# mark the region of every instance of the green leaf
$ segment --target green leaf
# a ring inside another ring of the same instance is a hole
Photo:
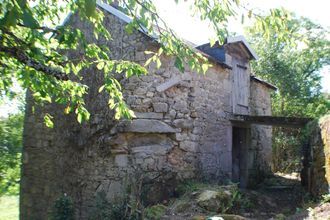
[[[215,45],[216,41],[216,39],[212,38],[209,39],[210,43],[210,47],[213,47]]]
[[[159,58],[156,60],[156,61],[157,66],[156,66],[158,70],[161,66],[161,62]]]
[[[78,113],[77,116],[77,121],[81,124],[82,123],[83,115],[80,113]]]
[[[33,28],[39,27],[39,24],[38,23],[34,18],[31,11],[27,9],[26,8],[23,12],[22,20],[23,18],[23,24],[28,27]]]
[[[20,15],[16,7],[12,8],[12,9],[7,11],[5,15],[0,21],[0,26],[11,27],[11,26],[15,26],[17,23],[17,19],[19,19]]]
[[[151,62],[153,59],[153,57],[149,58],[145,63],[144,66],[148,66]]]
[[[202,64],[202,70],[204,74],[205,74],[208,69],[209,65],[207,64]]]
[[[176,67],[183,73],[184,72],[184,68],[182,60],[178,57],[176,57],[175,61],[174,65],[175,63],[175,67]]]
[[[102,70],[104,68],[105,64],[105,62],[99,62],[97,65],[97,69],[100,70]]]
[[[94,17],[96,14],[96,0],[85,0],[85,12],[87,17]]]
[[[131,34],[133,33],[134,28],[134,24],[132,23],[130,23],[126,25],[125,28],[126,33],[130,35]]]
[[[105,86],[106,85],[102,85],[99,89],[98,92],[100,93],[104,90]]]
[[[52,128],[54,127],[54,124],[52,120],[53,117],[49,114],[46,114],[44,117],[44,122],[47,127]]]

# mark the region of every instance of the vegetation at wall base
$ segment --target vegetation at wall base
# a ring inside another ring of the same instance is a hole
[[[60,197],[54,202],[54,206],[51,215],[51,219],[54,220],[74,220],[75,218],[74,205],[72,200],[71,197],[65,194],[62,194],[64,195]]]

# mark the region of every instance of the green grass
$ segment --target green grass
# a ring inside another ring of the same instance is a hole
[[[0,197],[0,220],[18,220],[19,218],[19,207],[18,209],[19,203],[19,197],[17,196],[4,196]]]

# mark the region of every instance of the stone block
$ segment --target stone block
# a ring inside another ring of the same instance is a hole
[[[171,119],[174,119],[175,118],[177,113],[176,112],[176,111],[172,109],[173,110],[170,110],[169,114]]]
[[[135,114],[136,118],[141,119],[163,119],[163,113],[147,112],[135,112]]]
[[[179,148],[185,151],[190,152],[196,152],[197,150],[197,143],[189,141],[183,141],[179,143]]]
[[[179,110],[183,110],[187,108],[187,103],[183,101],[177,101],[172,107],[173,109],[181,111]]]
[[[165,155],[172,147],[172,145],[168,144],[155,144],[153,145],[149,145],[134,147],[132,149],[132,153],[138,155],[135,157],[145,157],[148,155]]]
[[[126,155],[116,155],[115,160],[115,164],[119,167],[126,167],[128,164],[128,156]]]
[[[197,118],[198,115],[196,111],[192,111],[194,112],[191,112],[190,117],[195,118]]]
[[[180,128],[191,129],[193,126],[193,120],[189,119],[177,119],[173,121],[174,126]]]
[[[202,134],[203,130],[201,127],[194,127],[192,133],[195,134]]]
[[[164,68],[160,68],[155,71],[155,72],[157,75],[161,75],[161,74],[165,73],[166,69]]]
[[[149,119],[133,119],[135,120],[123,122],[120,126],[122,127],[122,131],[125,132],[144,133],[176,133],[178,129],[175,129],[170,126],[162,121]]]
[[[187,134],[180,133],[176,133],[175,135],[175,139],[178,141],[182,141],[187,139]]]
[[[153,97],[154,95],[154,93],[149,91],[148,91],[146,95],[148,97]]]
[[[157,86],[156,89],[159,92],[163,92],[168,89],[176,85],[181,81],[181,77],[178,75],[179,76],[175,76],[171,78],[167,81]]]
[[[142,95],[146,94],[147,90],[147,88],[142,87],[144,88],[140,87],[136,89],[134,93],[137,95]]]
[[[154,103],[153,105],[154,111],[159,113],[162,112],[167,112],[168,108],[168,104],[166,103]]]
[[[142,61],[146,60],[146,55],[144,51],[139,51],[137,52],[136,53],[136,58],[135,56],[136,61]]]

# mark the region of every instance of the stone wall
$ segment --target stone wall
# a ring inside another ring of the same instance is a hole
[[[305,160],[304,167],[301,174],[303,184],[308,191],[314,196],[318,196],[329,193],[330,185],[330,116],[325,116],[318,121],[320,122],[314,121],[309,123],[306,128],[307,133],[309,138],[308,145],[308,152],[305,152]]]
[[[94,66],[82,72],[87,76],[82,81],[89,86],[89,93],[86,98],[86,105],[91,114],[90,121],[81,125],[76,122],[75,115],[63,115],[64,106],[52,104],[42,107],[34,106],[31,95],[27,95],[26,117],[25,121],[20,213],[21,219],[46,219],[56,198],[65,193],[72,197],[75,203],[77,219],[87,219],[89,209],[93,206],[96,192],[103,191],[111,201],[121,200],[132,187],[140,183],[143,185],[143,194],[147,202],[153,202],[170,196],[177,181],[193,178],[200,178],[220,182],[231,176],[231,126],[227,116],[231,109],[231,91],[230,70],[214,65],[206,75],[199,75],[188,70],[183,75],[174,66],[174,59],[163,56],[161,69],[156,69],[154,65],[149,66],[149,75],[127,79],[118,77],[124,88],[124,97],[131,109],[135,111],[137,118],[132,121],[115,121],[111,110],[107,106],[107,94],[98,94],[98,89],[104,79]],[[158,46],[153,40],[138,31],[128,36],[124,30],[124,22],[108,13],[104,21],[111,30],[113,41],[106,41],[101,38],[96,42],[110,47],[112,58],[133,60],[142,64],[147,60],[144,50],[156,50]],[[91,26],[80,21],[77,15],[73,15],[68,24],[84,31],[88,41],[94,42]],[[44,127],[43,118],[46,111],[54,116],[55,127],[51,129]],[[69,52],[68,56],[75,57],[80,56],[79,52]]]
[[[272,127],[263,125],[257,125],[251,124],[251,144],[249,152],[249,157],[250,181],[249,185],[253,185],[263,179],[263,177],[271,172],[271,164],[272,142]],[[261,83],[252,79],[251,81],[250,94],[251,92],[250,103],[250,115],[271,115],[271,96],[272,89]]]

